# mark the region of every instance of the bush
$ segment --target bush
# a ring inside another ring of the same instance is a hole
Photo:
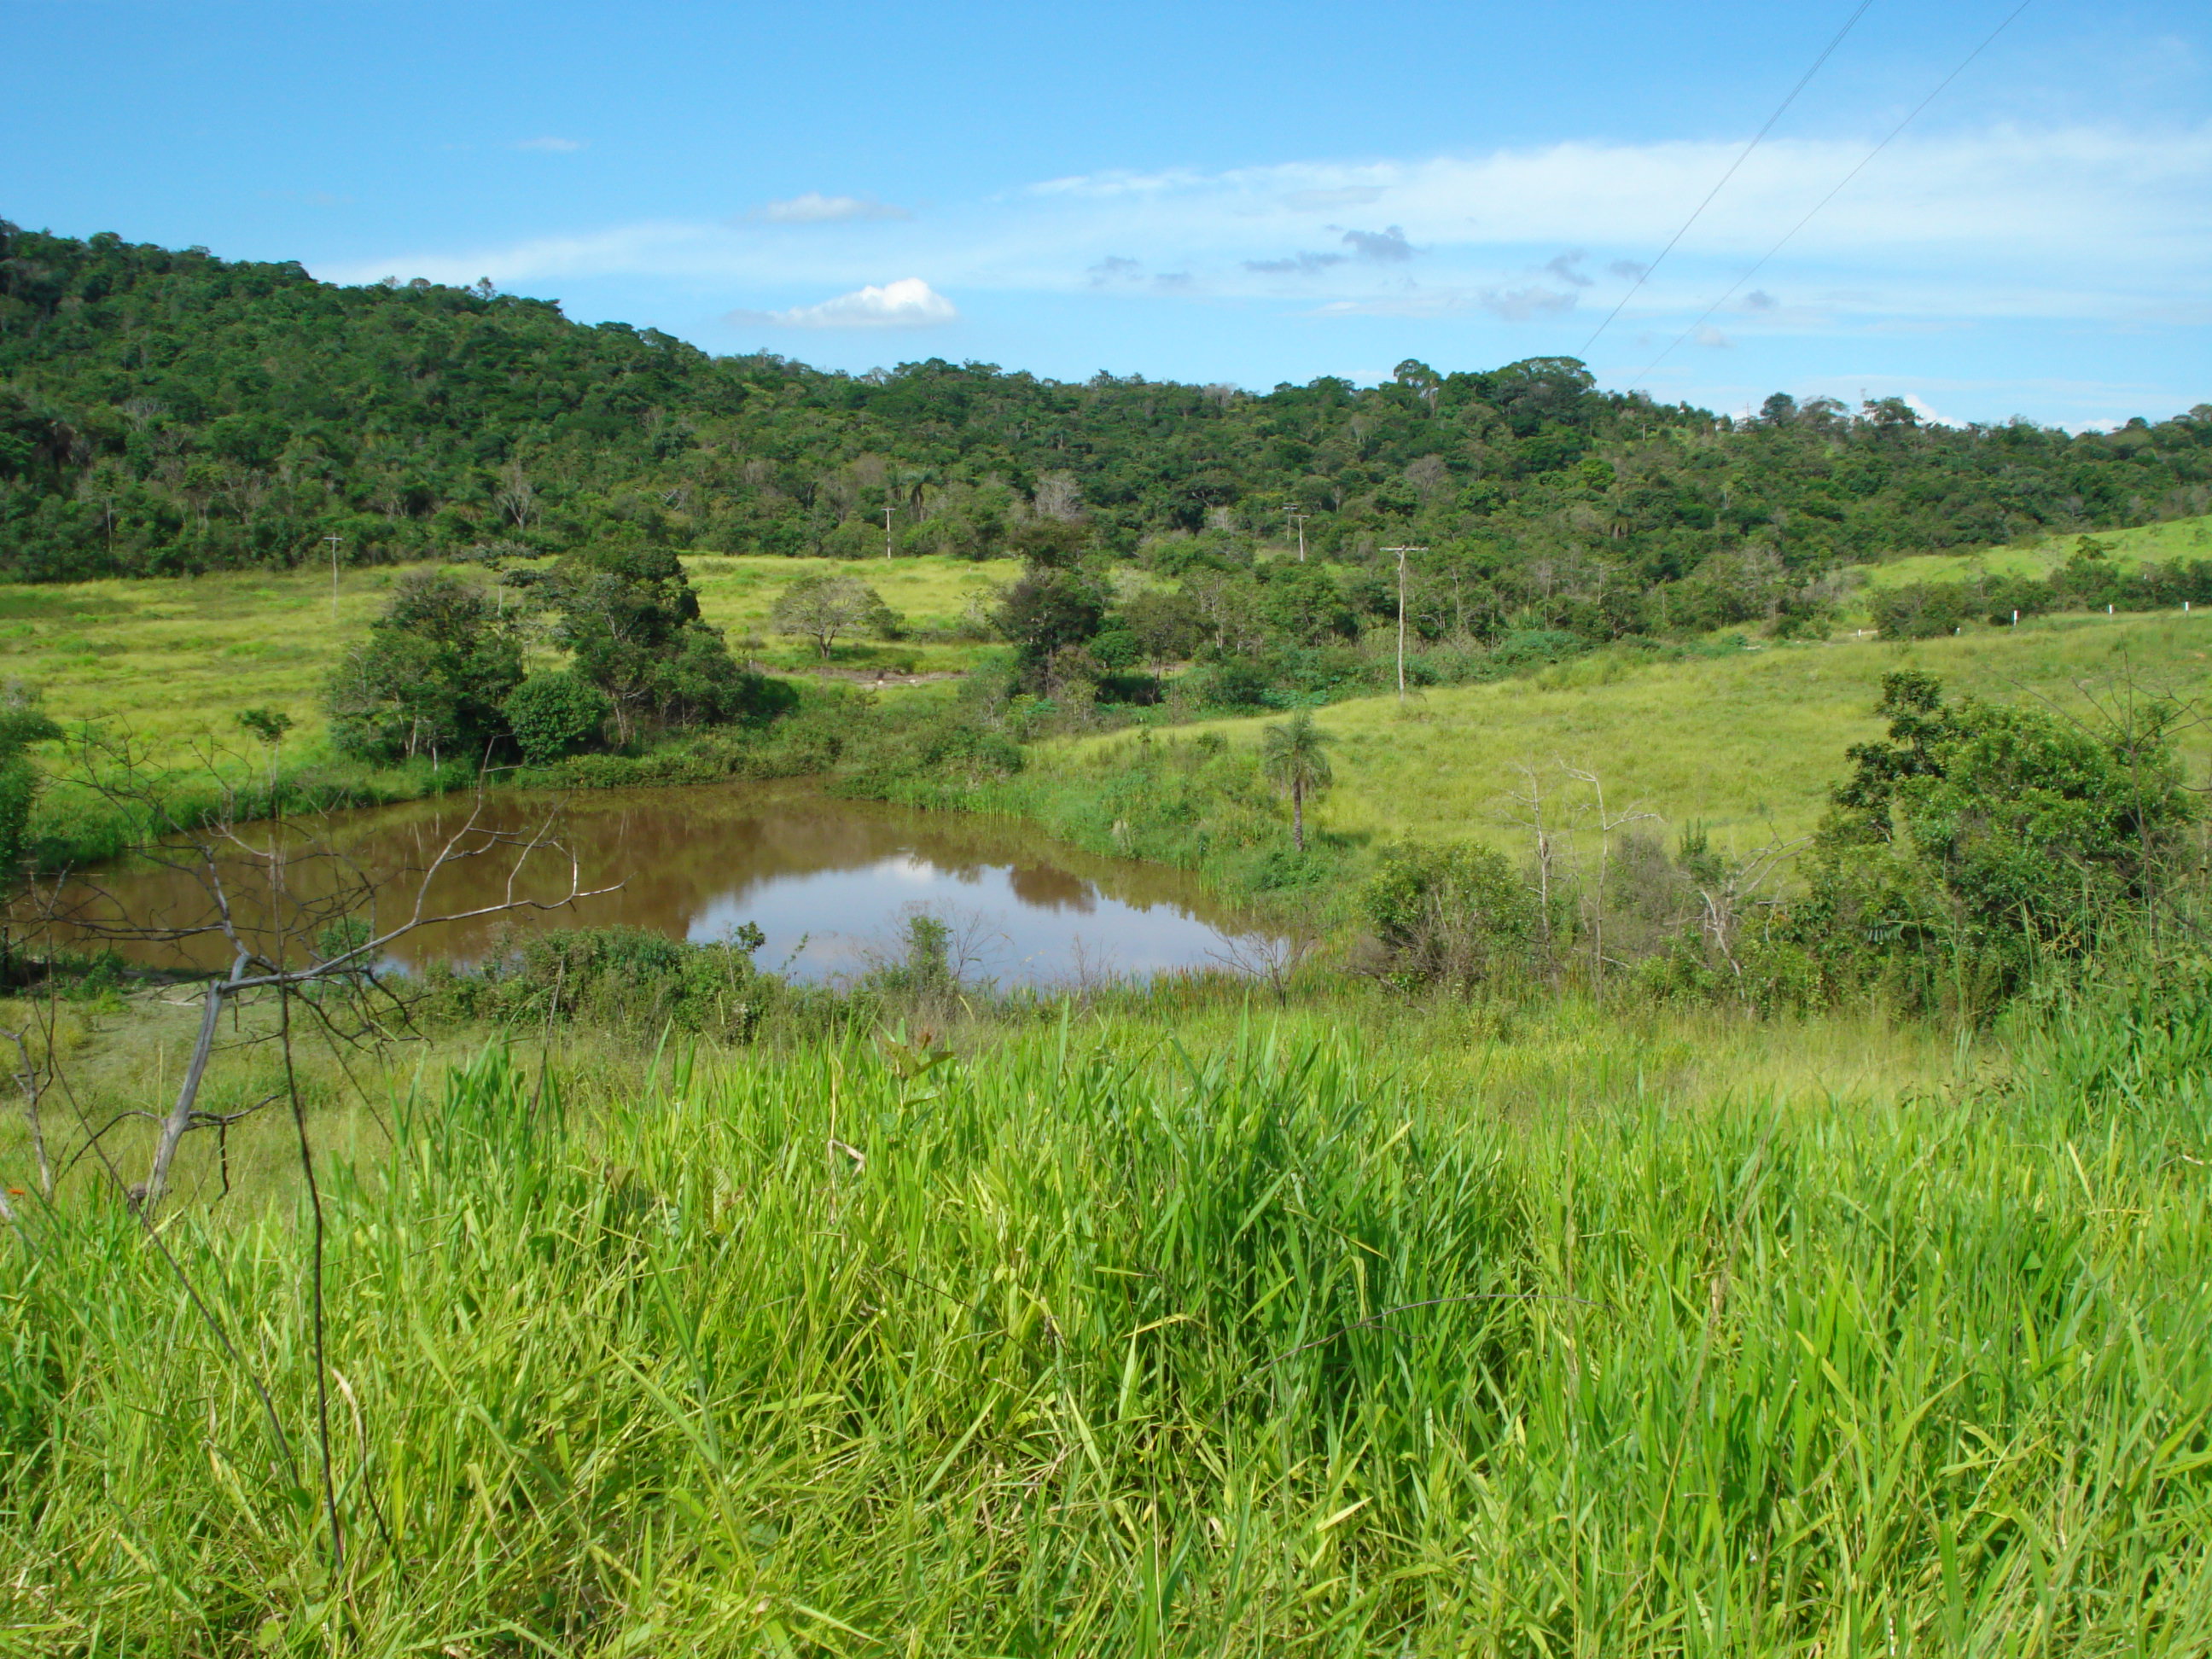
[[[1589,649],[1588,642],[1575,634],[1552,629],[1516,631],[1504,636],[1489,653],[1493,671],[1504,671],[1560,661],[1583,654]]]
[[[1117,625],[1105,629],[1091,641],[1089,647],[1093,656],[1103,668],[1116,672],[1133,667],[1140,659],[1143,653],[1135,635],[1126,627]]]
[[[343,752],[374,759],[470,755],[478,758],[507,733],[501,706],[523,679],[522,644],[514,622],[481,589],[441,573],[409,576],[401,581],[385,615],[372,625],[367,642],[351,653],[331,679],[328,693],[333,744]]]
[[[1231,659],[1212,663],[1194,675],[1200,698],[1204,704],[1228,708],[1253,708],[1267,706],[1271,688],[1270,678],[1261,665],[1244,659]]]
[[[593,747],[613,709],[607,695],[574,673],[563,671],[530,675],[509,696],[502,708],[525,762],[535,765],[547,764]]]
[[[1976,594],[1964,583],[1916,583],[1875,592],[1869,602],[1871,615],[1882,637],[1889,639],[1923,639],[1952,634],[1976,612]]]
[[[1536,934],[1537,908],[1534,899],[1504,855],[1491,848],[1467,842],[1437,844],[1406,842],[1385,853],[1380,869],[1362,891],[1363,907],[1385,957],[1387,975],[1402,983],[1440,983],[1464,988],[1527,964]]]
[[[696,945],[634,927],[565,929],[517,935],[479,967],[467,971],[438,970],[431,975],[435,1006],[455,1017],[532,1027],[556,1020],[611,1026],[650,1039],[669,1028],[738,1041],[750,1040],[768,1006],[783,989],[782,981],[757,970],[752,956],[766,941],[757,927],[747,922],[728,942]]]
[[[2084,960],[2123,939],[2160,899],[2161,884],[2198,811],[2172,756],[2172,705],[2148,701],[2094,732],[2039,709],[1966,701],[1947,706],[1933,677],[1910,671],[1886,675],[1880,712],[1891,717],[1889,742],[1854,746],[1855,775],[1835,790],[1805,900],[1795,908],[1791,927],[1798,941],[1825,961],[1832,980],[1892,979],[1913,1005],[1984,1013],[2027,988],[2042,965]]]

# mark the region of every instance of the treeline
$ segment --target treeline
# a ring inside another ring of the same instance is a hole
[[[611,744],[623,748],[687,730],[736,722],[766,725],[796,702],[789,686],[738,666],[720,633],[702,621],[696,593],[677,556],[668,550],[599,546],[580,550],[546,569],[527,570],[520,604],[510,608],[505,594],[436,570],[406,576],[363,643],[349,653],[326,689],[332,741],[339,752],[374,762],[463,757],[546,764]],[[526,673],[526,642],[532,629],[568,654],[565,667]]]
[[[571,323],[550,302],[418,282],[347,288],[314,282],[297,264],[248,264],[98,236],[78,241],[0,224],[0,574],[21,580],[195,572],[340,556],[354,562],[490,549],[558,554],[599,544],[783,554],[998,556],[1071,524],[1096,551],[1121,556],[1186,536],[1282,539],[1301,528],[1309,550],[1359,563],[1397,541],[1425,544],[1476,574],[1499,609],[1599,632],[1632,630],[1670,584],[1723,624],[1741,609],[1818,603],[1817,578],[1842,562],[2198,514],[2212,504],[2212,407],[2107,434],[2073,434],[2024,422],[1955,428],[1923,424],[1901,399],[1799,404],[1778,394],[1750,421],[1600,390],[1577,360],[1540,357],[1486,373],[1442,373],[1412,361],[1373,388],[1332,378],[1258,394],[1102,374],[1079,386],[938,359],[860,376],[822,372],[769,355],[714,358],[659,331]]]

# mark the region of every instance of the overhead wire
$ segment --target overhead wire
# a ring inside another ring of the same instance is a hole
[[[1873,3],[1873,0],[1861,0],[1859,4],[1705,198],[1658,254],[1639,274],[1616,305],[1583,344],[1584,355],[1640,289],[1785,113]]]
[[[1699,329],[1787,246],[1805,226],[1885,150],[1954,82],[2033,3],[2033,0],[2022,0],[1985,38],[1841,179],[1717,300],[1628,382],[1632,386],[1650,374],[1679,346]]]

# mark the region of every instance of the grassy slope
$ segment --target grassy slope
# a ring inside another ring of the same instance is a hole
[[[0,675],[42,688],[47,709],[60,720],[113,719],[156,743],[167,758],[178,758],[191,742],[211,735],[237,745],[236,712],[255,705],[286,708],[300,725],[294,751],[304,758],[319,750],[324,726],[320,688],[345,647],[360,638],[406,566],[342,571],[337,619],[332,617],[329,573],[301,570],[45,586],[0,584]],[[830,565],[829,561],[703,556],[691,560],[705,615],[736,640],[765,629],[766,611],[784,582]],[[972,589],[1009,575],[1014,566],[933,558],[897,561],[887,568],[854,567],[915,626],[949,626],[959,619]],[[924,668],[963,661],[961,647],[899,647]],[[775,663],[803,664],[811,653],[777,641],[766,655]]]
[[[1869,587],[1890,587],[1919,582],[1963,579],[1977,571],[2041,578],[2062,565],[2073,550],[2079,537],[2069,535],[1973,553],[1920,555],[1887,562],[1867,568]],[[2212,514],[2097,533],[2095,538],[2111,549],[2112,559],[2122,565],[2212,558]]]
[[[855,562],[748,556],[693,556],[685,560],[708,620],[726,629],[733,643],[748,635],[767,641],[767,660],[795,666],[815,659],[811,646],[778,640],[769,632],[768,614],[779,592],[799,576],[833,571],[854,575],[870,584],[912,627],[949,628],[959,621],[971,600],[1018,574],[1018,562],[1006,560],[972,562],[937,557]],[[970,647],[896,645],[887,654],[914,659],[921,670],[965,667],[975,655]]]
[[[1636,805],[1659,813],[1670,827],[1702,820],[1720,843],[1748,852],[1775,833],[1794,837],[1814,826],[1850,744],[1880,734],[1871,713],[1883,672],[1908,665],[1934,672],[1955,690],[2009,697],[2040,692],[2074,703],[2073,682],[2109,676],[2130,664],[2145,682],[2198,696],[2212,691],[2212,618],[2056,617],[2021,627],[1899,646],[1870,641],[1774,646],[1728,658],[1650,664],[1611,653],[1556,666],[1533,678],[1420,693],[1402,705],[1387,696],[1346,702],[1320,712],[1319,724],[1339,739],[1332,754],[1337,784],[1313,814],[1320,827],[1352,836],[1478,836],[1509,842],[1519,835],[1504,822],[1508,793],[1524,787],[1516,764],[1547,765],[1555,757],[1602,777],[1609,811]],[[1128,738],[1085,739],[1038,750],[1036,771],[1087,770],[1100,750]],[[1206,722],[1237,745],[1254,744],[1268,717]],[[2185,738],[2197,770],[2212,761],[2212,733],[2196,729]]]

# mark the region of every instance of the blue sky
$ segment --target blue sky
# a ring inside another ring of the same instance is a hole
[[[1329,374],[1373,380],[1408,356],[1450,369],[1551,353],[1584,356],[1604,383],[1734,409],[1771,392],[1907,395],[1938,417],[2100,423],[2212,400],[2212,8],[2161,1],[2036,0],[1955,82],[1755,275],[1745,273],[2012,10],[2017,0],[1877,1],[1666,261],[1631,288],[1857,3],[1522,3],[902,5],[258,4],[0,0],[13,70],[0,124],[15,160],[0,215],[31,226],[300,260],[333,281],[425,276],[558,299],[572,317],[654,325],[717,352],[761,348],[848,370],[938,355],[1081,379],[1098,370],[1259,387]]]

